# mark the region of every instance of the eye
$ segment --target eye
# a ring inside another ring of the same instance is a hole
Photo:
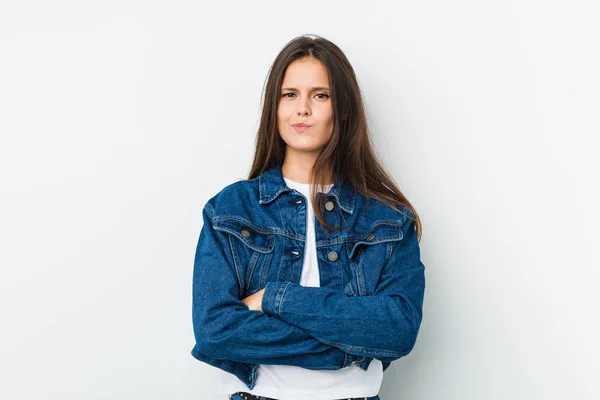
[[[330,96],[324,93],[320,93],[316,95],[319,96],[326,96],[324,97],[320,97],[320,99],[325,99],[330,97]]]
[[[285,93],[281,96],[284,98],[288,96],[286,95],[294,95],[294,93],[290,92],[286,93]]]

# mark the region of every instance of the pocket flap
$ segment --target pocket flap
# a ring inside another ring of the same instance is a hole
[[[359,246],[364,245],[368,246],[385,242],[402,240],[403,235],[402,228],[404,221],[376,221],[365,234],[357,237],[356,240],[352,241],[348,247],[348,257],[351,258]]]
[[[274,247],[274,233],[268,229],[261,228],[243,219],[236,217],[216,217],[213,221],[213,227],[214,229],[230,233],[238,238],[246,245],[257,252],[264,253],[269,253],[273,251]]]

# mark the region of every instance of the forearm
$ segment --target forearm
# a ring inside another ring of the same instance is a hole
[[[309,369],[339,369],[349,363],[348,354],[340,348],[323,343],[299,327],[291,325],[281,320],[267,316],[266,314],[235,305],[214,309],[202,310],[201,302],[197,306],[194,315],[194,331],[196,339],[196,351],[218,359],[226,359],[245,363],[294,365]]]
[[[290,282],[268,282],[262,304],[263,312],[304,330],[322,342],[337,346],[352,354],[366,356],[386,360],[396,359],[410,352],[415,342],[421,320],[421,314],[411,303],[401,296],[384,295],[362,296],[348,296],[343,292],[323,287],[306,287]]]

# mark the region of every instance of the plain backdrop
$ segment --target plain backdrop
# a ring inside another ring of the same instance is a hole
[[[264,80],[275,56],[290,39],[305,33],[319,34],[339,45],[355,68],[364,96],[376,151],[421,216],[424,230],[421,246],[427,281],[423,322],[415,349],[386,370],[380,396],[384,400],[600,399],[599,246],[600,97],[599,4],[593,0],[335,1],[227,1],[113,1],[3,1],[0,6],[0,377],[1,399],[219,399],[214,369],[189,355],[194,342],[191,321],[191,282],[194,252],[202,222],[202,205],[226,185],[247,177],[252,159]]]

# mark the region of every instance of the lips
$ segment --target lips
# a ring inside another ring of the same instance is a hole
[[[303,132],[310,128],[312,126],[303,123],[299,123],[297,124],[293,124],[292,126],[295,131],[299,132]]]

